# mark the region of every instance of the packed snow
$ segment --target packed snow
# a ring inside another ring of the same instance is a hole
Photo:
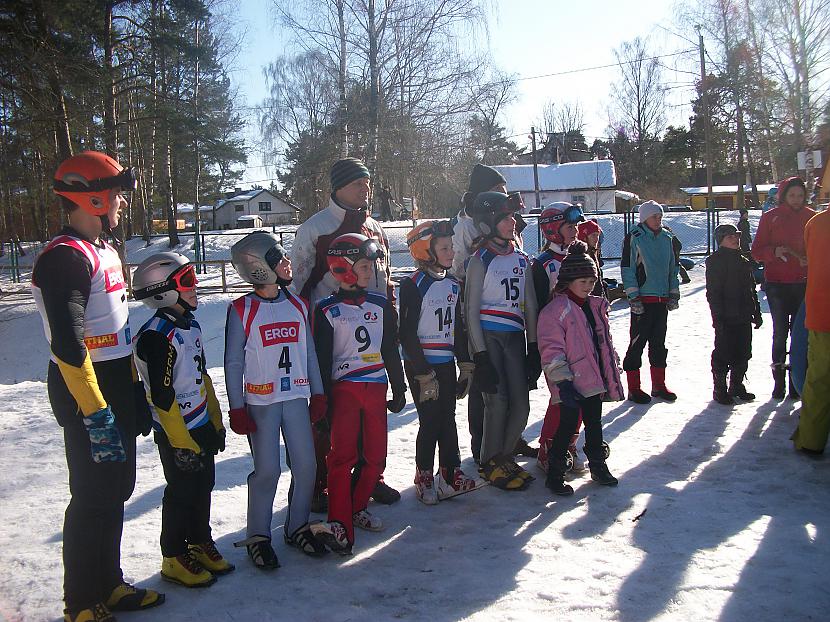
[[[542,474],[526,459],[537,479],[527,491],[511,493],[488,487],[428,508],[416,500],[413,485],[417,415],[411,400],[401,414],[390,414],[386,481],[402,491],[403,499],[393,506],[370,505],[387,526],[383,533],[356,532],[355,556],[312,559],[282,543],[289,474],[282,474],[274,508],[274,542],[282,567],[269,575],[256,570],[234,542],[245,537],[246,477],[252,464],[245,439],[228,431],[228,450],[218,456],[212,514],[213,538],[237,569],[208,589],[190,590],[161,581],[159,544],[163,475],[152,438],[138,438],[138,485],[127,505],[121,560],[127,580],[166,592],[168,601],[158,610],[117,616],[124,620],[430,620],[590,620],[644,622],[648,620],[729,621],[827,620],[830,603],[827,579],[830,494],[827,463],[796,455],[788,438],[796,424],[799,402],[770,400],[771,323],[762,293],[765,324],[757,332],[747,385],[759,399],[730,408],[712,403],[709,363],[713,337],[705,297],[702,264],[690,271],[692,283],[682,286],[681,308],[669,315],[669,384],[680,396],[675,404],[657,402],[645,407],[626,402],[606,404],[603,429],[612,449],[608,464],[621,483],[617,488],[601,488],[584,475],[573,478],[574,497],[555,498],[544,488]],[[0,620],[59,620],[62,609],[61,527],[68,491],[61,432],[50,411],[44,380],[48,353],[39,317],[31,301],[4,301],[0,305],[0,402],[4,403],[0,431]],[[203,328],[209,371],[226,410],[222,368],[224,314],[232,294],[203,295],[197,315]],[[531,415],[525,437],[536,443],[549,394],[545,388],[531,392]],[[616,301],[611,310],[612,333],[621,355],[627,346],[628,312],[626,302]],[[456,407],[464,470],[474,475],[466,424],[466,399]],[[139,304],[131,303],[131,325],[138,328],[151,313]],[[618,277],[618,269],[609,266],[607,276]]]

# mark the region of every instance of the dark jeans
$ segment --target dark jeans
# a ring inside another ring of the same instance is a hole
[[[471,438],[471,452],[475,460],[479,461],[483,435],[484,417],[484,400],[481,392],[474,383],[468,395],[468,427]]]
[[[772,365],[782,365],[786,364],[787,342],[794,317],[797,313],[804,299],[806,287],[806,283],[777,283],[767,282],[765,291],[773,324]]]
[[[202,470],[195,472],[184,472],[176,466],[173,449],[164,433],[156,432],[155,436],[166,482],[162,503],[162,520],[160,540],[161,550],[164,557],[173,557],[186,553],[188,544],[202,544],[211,540],[210,518],[211,496],[215,481],[214,455],[202,454],[201,461],[203,466]],[[203,426],[190,432],[198,444],[199,430],[213,424],[209,422]]]
[[[422,402],[418,400],[419,388],[411,364],[406,360],[404,367],[414,399],[419,419],[419,427],[416,443],[416,465],[419,470],[433,470],[436,444],[439,450],[439,466],[452,468],[460,465],[457,430],[455,421],[456,385],[457,381],[454,362],[432,365],[439,384],[439,399]]]
[[[752,335],[752,325],[748,322],[736,324],[726,324],[718,322],[714,324],[715,334],[715,343],[711,359],[712,373],[724,373],[737,367],[742,369],[746,367],[746,363],[751,357]]]
[[[623,362],[623,370],[628,371],[639,370],[642,364],[642,355],[647,342],[650,367],[659,368],[666,368],[668,350],[665,346],[668,310],[665,303],[655,302],[657,303],[644,303],[644,313],[639,315],[631,313],[630,336],[630,343]]]
[[[106,600],[114,588],[122,582],[123,576],[120,566],[120,550],[125,502],[132,494],[135,483],[135,410],[130,357],[94,364],[99,386],[106,401],[112,409],[126,454],[126,462],[95,463],[92,458],[89,437],[76,403],[69,392],[55,363],[50,363],[47,383],[52,411],[63,429],[71,499],[66,509],[63,533],[64,598],[67,609],[76,612]]]
[[[602,407],[602,399],[600,394],[579,400],[577,409],[560,404],[560,423],[552,441],[549,456],[548,482],[555,482],[557,477],[561,477],[564,472],[566,464],[566,453],[572,437],[576,432],[580,411],[585,429],[585,443],[584,450],[589,461],[595,465],[605,461],[601,421]]]

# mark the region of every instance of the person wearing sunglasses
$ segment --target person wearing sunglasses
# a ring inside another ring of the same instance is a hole
[[[752,336],[752,324],[757,330],[763,323],[750,261],[741,251],[740,241],[741,233],[733,224],[722,224],[715,228],[714,236],[719,248],[706,259],[706,295],[710,307],[714,332],[714,347],[711,358],[711,367],[713,378],[713,400],[720,404],[731,405],[737,400],[752,401],[756,396],[746,390],[744,380],[751,356]],[[730,382],[727,387],[727,374]]]
[[[137,332],[134,349],[135,365],[146,389],[146,403],[150,405],[154,423],[154,435],[167,484],[163,495],[160,545],[162,553],[162,579],[188,587],[204,587],[215,583],[217,575],[227,574],[235,569],[218,551],[211,535],[210,520],[211,495],[215,479],[215,455],[225,450],[225,433],[221,411],[206,365],[201,329],[193,314],[197,306],[197,280],[194,268],[187,258],[176,252],[160,252],[152,255],[140,263],[133,276],[133,291],[136,298],[156,313]]]
[[[68,158],[57,168],[53,185],[69,224],[46,246],[33,267],[32,291],[51,351],[47,382],[49,399],[55,418],[63,430],[71,496],[63,527],[63,548],[65,619],[71,622],[82,619],[110,620],[113,610],[140,610],[163,603],[164,595],[151,590],[134,587],[124,581],[119,558],[125,501],[131,497],[136,480],[135,439],[137,432],[149,433],[149,419],[137,409],[125,280],[117,250],[103,239],[103,234],[117,226],[126,203],[123,192],[136,189],[136,181],[132,171],[104,153],[87,151]]]
[[[314,308],[316,303],[338,291],[339,283],[329,269],[327,252],[336,238],[347,233],[356,233],[372,239],[383,251],[383,256],[377,260],[373,276],[367,285],[368,289],[386,296],[390,300],[395,301],[395,290],[391,275],[389,260],[389,244],[382,226],[369,215],[372,195],[372,184],[369,170],[363,162],[355,157],[341,158],[333,164],[330,173],[331,196],[327,206],[313,215],[298,227],[291,251],[294,270],[294,290],[309,302],[310,308]],[[379,503],[391,504],[400,500],[400,492],[387,484],[381,476],[371,497]],[[312,505],[312,512],[327,513],[327,503],[325,473],[318,473],[318,480]],[[326,439],[318,438],[316,444],[323,447],[326,443]],[[317,457],[324,462],[325,455]]]

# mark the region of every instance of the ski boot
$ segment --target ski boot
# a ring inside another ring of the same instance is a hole
[[[416,496],[420,501],[426,505],[435,505],[439,502],[439,498],[432,473],[428,470],[422,470],[418,469],[414,480]]]
[[[71,613],[68,609],[64,609],[64,622],[116,622],[116,618],[107,607],[102,603],[97,603],[91,607],[74,613]]]
[[[583,473],[587,470],[584,462],[579,457],[576,442],[578,435],[574,435],[567,450],[568,454],[567,460],[569,465],[568,471],[574,474],[579,474]]]
[[[149,589],[139,588],[122,581],[119,585],[114,588],[106,602],[107,608],[111,611],[133,611],[146,609],[160,605],[165,602],[165,595]]]
[[[353,523],[355,527],[368,531],[377,532],[383,531],[385,527],[381,519],[375,515],[371,514],[368,510],[364,509],[353,514]]]
[[[468,476],[458,467],[440,467],[438,474],[436,487],[438,500],[442,500],[476,489],[476,481]]]
[[[378,481],[370,497],[376,502],[387,505],[391,505],[398,501],[401,497],[400,492],[386,484],[382,478],[378,480]]]
[[[510,463],[501,456],[496,456],[484,464],[484,474],[485,478],[492,485],[503,490],[522,490],[527,487],[527,482],[516,473],[512,467],[512,463]]]
[[[234,543],[234,547],[245,547],[250,558],[254,565],[259,569],[264,571],[268,571],[276,569],[280,567],[278,559],[271,545],[271,541],[270,537],[261,535],[254,535],[242,541]]]
[[[161,573],[162,578],[168,581],[190,588],[201,588],[209,586],[216,582],[216,577],[196,560],[189,550],[182,554],[174,557],[163,557]]]
[[[231,564],[220,554],[216,548],[215,544],[212,540],[199,545],[190,545],[189,549],[194,558],[207,570],[216,575],[222,575],[227,574],[235,570],[235,566]]]
[[[549,460],[548,453],[552,439],[546,439],[540,438],[540,441],[536,465],[542,472],[547,473]]]
[[[345,526],[339,521],[331,521],[329,522],[322,522],[312,523],[310,527],[312,534],[330,550],[340,555],[345,556],[352,554],[352,544],[349,540]]]
[[[521,436],[514,447],[513,454],[517,456],[522,456],[532,458],[536,458],[540,449],[529,446],[528,442]]]
[[[291,535],[284,534],[284,539],[285,543],[298,549],[310,557],[321,557],[328,554],[328,550],[323,543],[318,540],[311,531],[310,525],[307,523],[300,527]]]

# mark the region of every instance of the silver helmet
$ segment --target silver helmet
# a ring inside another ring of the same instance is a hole
[[[158,309],[173,306],[180,300],[176,282],[170,278],[191,262],[188,258],[176,252],[159,252],[142,261],[134,273],[132,281],[133,293],[136,299],[141,301],[150,308]]]
[[[231,251],[231,262],[237,272],[243,280],[254,285],[276,284],[288,285],[291,281],[279,278],[275,271],[277,264],[288,255],[284,248],[280,244],[278,238],[274,234],[263,231],[256,231],[247,235],[232,246]]]

